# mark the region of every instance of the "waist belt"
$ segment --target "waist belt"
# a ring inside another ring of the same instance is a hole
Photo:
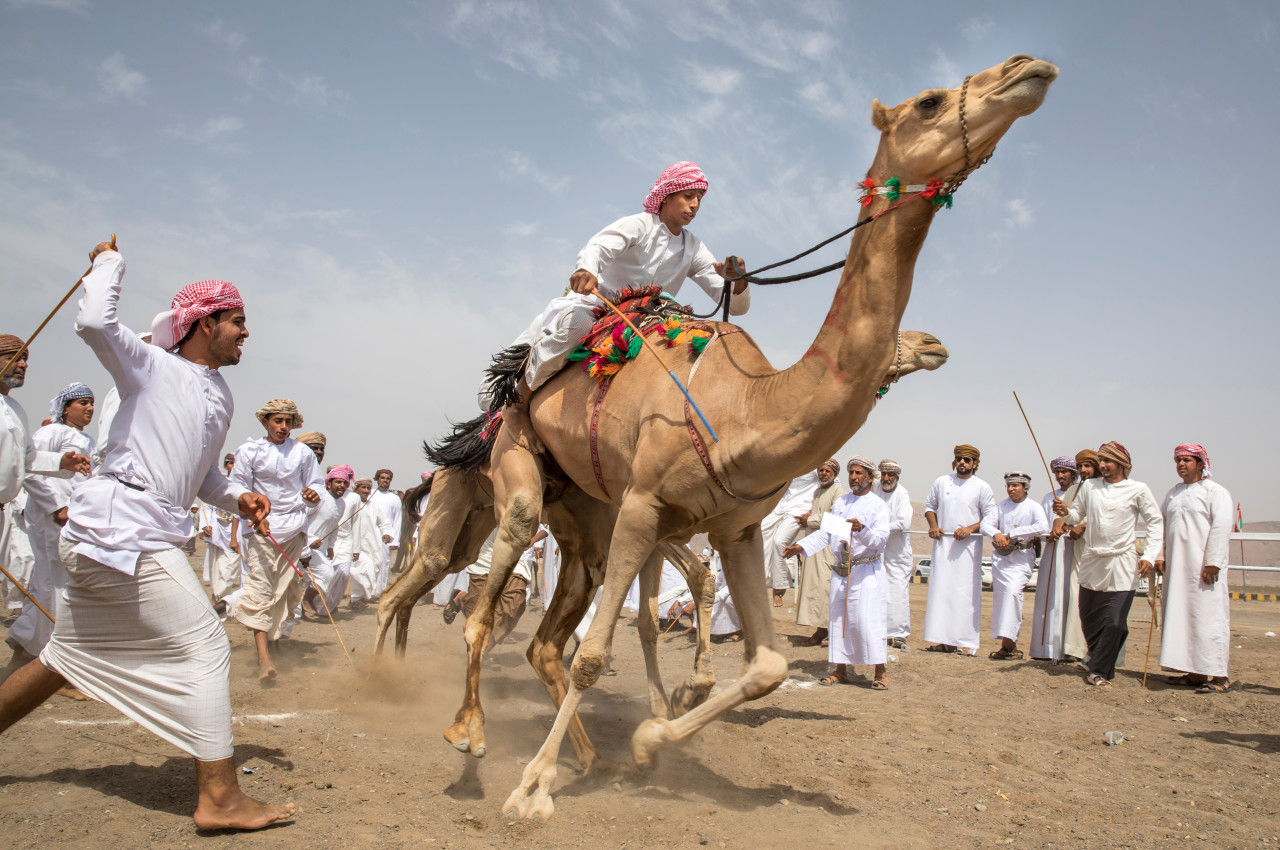
[[[881,559],[881,554],[873,555],[854,559],[850,561],[838,560],[832,565],[832,571],[842,577],[846,577],[850,574],[852,566],[862,565],[872,563]]]
[[[1016,550],[1023,550],[1033,548],[1035,544],[1035,537],[1027,540],[1012,542],[1010,546],[1003,548],[995,548],[998,554],[1006,555]]]

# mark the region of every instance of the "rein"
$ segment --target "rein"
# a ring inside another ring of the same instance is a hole
[[[867,207],[875,195],[883,195],[895,203],[883,210],[867,216],[848,228],[794,256],[732,277],[725,276],[725,286],[716,307],[707,314],[691,314],[696,318],[711,318],[720,313],[723,321],[728,322],[731,289],[727,284],[741,280],[758,285],[774,285],[794,282],[822,275],[842,268],[846,261],[841,260],[820,268],[790,275],[771,277],[759,277],[761,273],[792,263],[845,236],[916,198],[925,198],[937,206],[951,207],[953,197],[971,173],[989,161],[995,149],[978,161],[973,163],[967,127],[966,102],[971,76],[966,76],[962,84],[958,109],[965,160],[964,167],[945,181],[936,179],[926,184],[910,184],[904,187],[897,178],[891,178],[882,186],[876,186],[871,177],[861,182],[864,194],[860,202]],[[905,192],[908,196],[899,200],[900,195]]]

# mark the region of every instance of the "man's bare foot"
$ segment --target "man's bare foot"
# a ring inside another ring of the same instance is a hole
[[[57,695],[79,701],[95,701],[94,698],[74,687],[68,685],[61,688],[57,691]]]
[[[260,667],[259,678],[260,685],[268,686],[275,686],[277,675],[277,671],[273,665],[269,665],[265,667]]]
[[[203,830],[219,830],[223,829],[254,830],[291,819],[294,814],[294,806],[292,802],[281,806],[268,805],[255,800],[242,792],[237,791],[238,798],[228,804],[218,805],[202,797],[193,816],[197,828]]]

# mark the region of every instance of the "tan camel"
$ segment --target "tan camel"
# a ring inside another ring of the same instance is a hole
[[[682,544],[664,543],[658,547],[654,567],[642,577],[649,603],[638,624],[648,677],[651,712],[658,717],[676,717],[703,701],[716,682],[709,658],[709,621],[716,586],[709,570]],[[396,654],[403,657],[411,614],[418,600],[445,576],[475,562],[481,546],[496,524],[488,481],[483,470],[463,466],[445,467],[405,496],[406,516],[413,516],[423,496],[431,497],[418,523],[420,543],[409,560],[409,567],[380,597],[375,654],[381,653],[391,622],[397,622]],[[563,659],[564,647],[585,613],[603,578],[606,553],[582,548],[609,536],[584,534],[582,525],[601,524],[611,528],[617,510],[570,486],[563,492],[549,493],[543,515],[561,547],[562,567],[554,598],[525,654],[557,708],[567,691]],[[668,697],[662,683],[656,651],[658,637],[655,598],[663,557],[672,562],[685,578],[703,615],[697,618],[693,674]],[[487,753],[483,734],[471,732],[484,723],[479,694],[480,663],[469,665],[465,702],[444,737],[457,749],[482,757]],[[570,726],[570,735],[582,767],[588,770],[598,755],[576,717]],[[492,606],[484,613],[478,607],[471,619],[487,615],[486,639],[492,628]],[[502,587],[507,577],[494,571],[490,583]],[[408,522],[402,524],[402,546],[413,533]],[[469,440],[473,434],[455,431],[454,439]]]
[[[416,602],[446,576],[474,562],[481,545],[496,523],[487,466],[488,447],[477,436],[485,421],[482,417],[455,428],[448,448],[428,447],[433,458],[445,464],[431,479],[406,494],[401,549],[405,551],[416,523],[419,542],[404,571],[380,598],[374,654],[381,654],[391,622],[396,622],[396,655],[404,656],[410,618]],[[562,653],[602,580],[607,552],[589,549],[590,545],[608,542],[617,508],[586,496],[570,484],[544,493],[543,513],[562,549],[562,571],[556,592],[526,655],[558,709],[567,690]],[[710,610],[714,589],[709,572],[691,556],[685,545],[660,544],[661,553],[680,569],[698,601],[702,615],[697,618],[698,633],[693,674],[667,697],[657,668],[656,595],[661,576],[659,559],[641,575],[642,597],[647,605],[639,625],[646,666],[651,711],[654,717],[676,718],[702,702],[716,681],[708,660]],[[486,753],[479,689],[481,651],[470,657],[466,694],[455,723],[444,735],[457,748],[481,757]],[[934,336],[920,331],[903,331],[882,385],[886,387],[912,372],[940,368],[949,353]],[[587,769],[597,756],[576,716],[568,729],[580,763]],[[479,606],[472,617],[484,630],[484,640],[474,646],[486,646],[493,612]],[[417,515],[417,505],[429,493],[430,500],[420,519]],[[501,587],[506,579],[495,572],[491,585]],[[481,465],[470,470],[468,461]],[[584,535],[590,527],[598,533]]]
[[[493,561],[495,569],[508,570],[528,544],[538,523],[546,481],[564,475],[590,495],[616,502],[619,511],[609,544],[605,582],[598,613],[573,661],[570,687],[548,737],[502,808],[509,817],[550,817],[558,751],[584,692],[594,684],[609,661],[614,627],[629,584],[660,542],[705,531],[721,554],[728,584],[743,621],[747,667],[733,684],[679,718],[646,720],[632,738],[632,753],[638,764],[648,764],[662,747],[685,740],[726,711],[774,690],[786,677],[787,663],[775,647],[771,610],[762,580],[763,554],[759,522],[776,502],[786,481],[819,465],[851,437],[869,415],[879,382],[893,358],[896,334],[910,295],[914,264],[938,207],[918,198],[856,231],[832,305],[815,341],[800,361],[784,371],[774,370],[747,334],[729,334],[707,346],[699,364],[703,380],[690,380],[691,363],[675,364],[721,437],[713,444],[705,430],[689,422],[684,402],[655,359],[643,353],[614,379],[593,441],[591,431],[593,403],[600,389],[574,369],[546,383],[524,407],[508,407],[492,453],[494,495],[498,529]],[[871,119],[883,135],[867,176],[878,187],[895,177],[906,187],[938,181],[953,189],[988,156],[1015,120],[1039,108],[1058,68],[1027,56],[1018,56],[966,79],[960,88],[929,90],[891,109],[874,102]],[[465,630],[471,653],[485,637],[475,616]],[[869,213],[888,209],[890,196],[873,194]],[[707,459],[693,444],[690,433],[700,438]]]

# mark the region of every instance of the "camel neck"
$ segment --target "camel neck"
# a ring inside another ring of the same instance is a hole
[[[881,384],[894,362],[899,325],[910,295],[915,263],[936,210],[927,199],[915,199],[856,231],[832,305],[814,341],[800,361],[784,371],[761,377],[758,391],[748,394],[752,421],[764,427],[759,445],[763,452],[775,455],[776,465],[764,459],[760,468],[796,475],[813,468],[837,451],[867,419]],[[873,215],[891,205],[885,198],[877,197],[863,215]]]

